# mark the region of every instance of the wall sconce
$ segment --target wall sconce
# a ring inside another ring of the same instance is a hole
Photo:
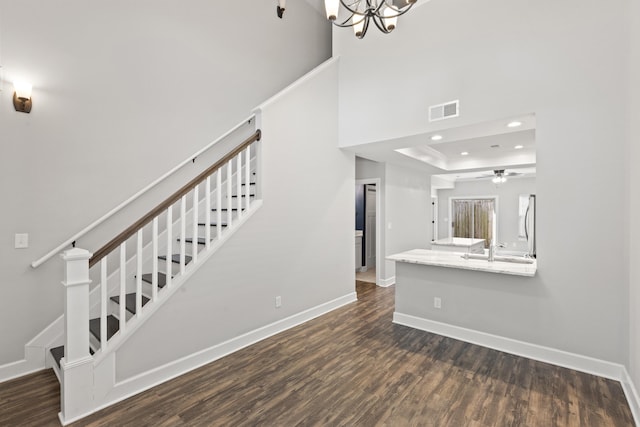
[[[15,90],[13,98],[13,103],[15,110],[19,112],[30,113],[32,106],[32,85],[28,83],[24,82],[16,81],[14,85]]]
[[[282,19],[285,10],[286,4],[286,0],[278,0],[277,13],[278,17]]]

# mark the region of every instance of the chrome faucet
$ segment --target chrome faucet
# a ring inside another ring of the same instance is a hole
[[[506,247],[506,243],[497,243],[499,244],[494,243],[493,238],[490,242],[489,246],[488,255],[488,260],[489,262],[493,262],[495,260],[495,256],[496,248],[502,248]]]

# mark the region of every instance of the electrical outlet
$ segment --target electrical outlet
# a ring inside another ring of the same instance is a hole
[[[281,296],[276,296],[275,299],[275,306],[276,308],[280,308],[282,304]]]
[[[434,308],[439,309],[443,308],[442,307],[442,301],[440,297],[434,297],[434,303],[433,301]]]

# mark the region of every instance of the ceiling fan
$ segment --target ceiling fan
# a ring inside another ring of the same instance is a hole
[[[504,169],[496,169],[491,173],[485,173],[475,178],[478,179],[486,179],[491,178],[494,184],[501,184],[505,182],[507,177],[512,177],[521,175],[523,174],[518,172],[512,171],[510,172]]]

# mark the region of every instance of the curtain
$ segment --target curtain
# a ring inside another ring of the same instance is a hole
[[[494,199],[457,199],[452,201],[453,223],[453,237],[476,238],[485,239],[485,247],[488,247],[493,237],[493,232],[495,205]]]

